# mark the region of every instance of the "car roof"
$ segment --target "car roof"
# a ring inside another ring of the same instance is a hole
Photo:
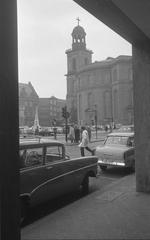
[[[30,148],[34,148],[35,146],[35,148],[39,147],[48,146],[57,146],[55,145],[60,146],[64,146],[64,144],[58,141],[49,140],[47,141],[42,141],[41,139],[39,143],[39,140],[35,139],[29,140],[31,139],[28,139],[20,141],[20,149],[23,149],[27,147],[28,146],[30,146]]]
[[[114,132],[107,135],[108,136],[128,136],[126,137],[130,136],[134,136],[134,132]]]

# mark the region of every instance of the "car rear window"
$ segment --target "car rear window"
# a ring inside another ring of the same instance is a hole
[[[42,146],[41,148],[37,148],[27,149],[20,150],[19,154],[20,156],[20,168],[23,168],[36,166],[41,165],[43,162],[43,153]]]
[[[113,145],[111,144],[116,145],[127,145],[127,143],[128,137],[126,136],[108,136],[106,140],[105,145]]]
[[[55,162],[63,159],[63,151],[62,146],[49,146],[51,147],[47,147],[46,150],[46,158],[45,160],[46,164],[51,162]]]

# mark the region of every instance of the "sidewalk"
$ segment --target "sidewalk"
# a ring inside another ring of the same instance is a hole
[[[103,192],[101,194],[101,190],[95,192],[79,200],[81,204],[77,201],[64,207],[40,220],[22,229],[22,240],[28,240],[73,239],[150,239],[150,195],[142,193],[137,193],[135,189],[135,175],[132,174],[114,182],[106,186]]]
[[[106,137],[108,133],[104,132],[101,132],[101,134],[100,132],[96,138],[95,134],[92,138],[90,143],[99,142],[105,141],[104,140]],[[70,143],[69,139],[66,143],[65,138],[62,142],[66,145],[69,146],[73,145],[77,145],[80,143],[72,143],[74,144]]]

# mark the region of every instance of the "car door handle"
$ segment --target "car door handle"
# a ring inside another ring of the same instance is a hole
[[[50,166],[45,168],[48,170],[54,168]]]

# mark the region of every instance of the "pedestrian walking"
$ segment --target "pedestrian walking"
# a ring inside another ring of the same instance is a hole
[[[57,139],[57,128],[55,126],[53,129],[54,135],[54,139]]]
[[[68,138],[71,142],[72,144],[74,142],[75,138],[75,133],[74,128],[71,124],[69,131],[69,137]]]
[[[94,150],[93,150],[88,147],[89,139],[88,132],[84,126],[82,126],[81,129],[82,133],[81,138],[81,143],[79,145],[81,153],[82,158],[84,155],[85,157],[84,149],[85,149],[91,153],[93,156],[94,154]]]
[[[109,131],[108,130],[108,126],[106,124],[105,126],[105,132]]]
[[[79,125],[75,125],[74,129],[75,135],[75,142],[78,143],[79,143],[80,139],[80,130],[78,126]]]
[[[88,135],[89,139],[89,142],[91,142],[91,127],[89,126],[87,126]]]

